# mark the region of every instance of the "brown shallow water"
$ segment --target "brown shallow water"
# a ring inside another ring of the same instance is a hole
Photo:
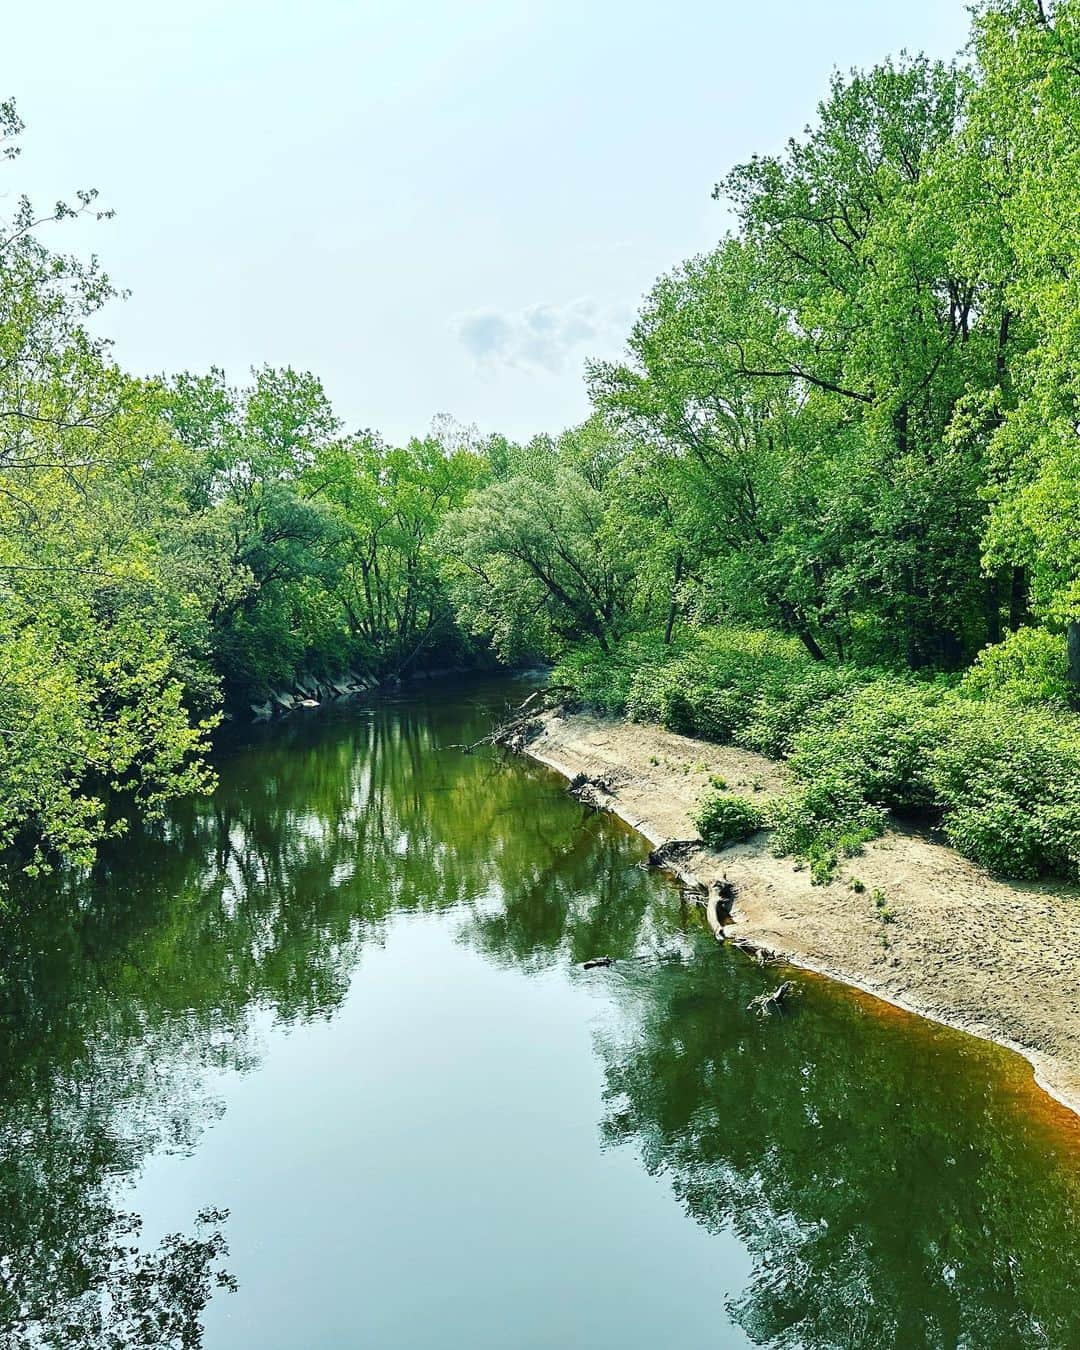
[[[781,954],[803,967],[837,978],[914,1012],[1020,1051],[1033,1064],[1041,1086],[1078,1111],[1080,1106],[1080,887],[1039,883],[1010,883],[991,877],[951,849],[921,833],[895,826],[843,865],[830,885],[820,885],[790,858],[773,856],[767,832],[715,854],[702,845],[692,822],[698,802],[715,777],[763,802],[784,789],[785,767],[737,747],[715,745],[652,727],[580,713],[545,714],[541,731],[527,751],[570,777],[581,772],[608,785],[603,804],[644,832],[654,842],[697,839],[679,858],[684,872],[706,883],[722,876],[736,891],[730,934]],[[872,899],[881,895],[890,923]]]
[[[222,756],[215,798],[178,806],[162,832],[136,834],[87,877],[40,882],[5,919],[0,988],[0,1345],[139,1346],[100,1290],[124,1291],[115,1239],[138,1212],[146,1251],[166,1232],[190,1233],[197,1209],[219,1206],[238,1292],[218,1291],[200,1317],[208,1350],[398,1347],[1057,1346],[1080,1345],[1075,1273],[1080,1250],[1080,1131],[1075,1118],[1036,1089],[1027,1063],[1008,1052],[802,972],[791,1014],[762,1022],[745,1005],[782,975],[718,945],[674,885],[640,866],[648,845],[617,820],[582,809],[552,772],[493,751],[466,756],[442,747],[476,739],[515,690],[495,682],[330,710],[245,734]],[[187,1259],[161,1297],[198,1299],[199,1261]],[[618,958],[611,968],[584,972],[579,963],[602,952]]]

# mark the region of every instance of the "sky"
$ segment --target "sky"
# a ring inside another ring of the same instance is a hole
[[[42,204],[94,185],[115,218],[56,226],[47,239],[65,250],[96,253],[129,298],[110,307],[102,322],[124,367],[145,374],[220,366],[238,383],[258,364],[289,365],[318,373],[348,429],[375,427],[394,443],[426,431],[436,414],[518,438],[571,425],[589,413],[582,373],[585,358],[618,356],[640,300],[658,275],[718,242],[730,221],[711,189],[736,162],[778,150],[811,119],[833,70],[864,66],[902,49],[948,58],[967,40],[964,0],[738,0],[306,0],[193,0],[167,5],[148,0],[41,0],[8,10],[0,55],[0,97],[14,97],[27,128],[20,159],[0,168],[0,216],[24,190]]]

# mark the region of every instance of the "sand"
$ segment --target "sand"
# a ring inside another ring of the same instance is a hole
[[[789,962],[855,986],[905,1009],[1009,1047],[1029,1059],[1042,1088],[1080,1114],[1080,889],[1066,885],[1010,883],[996,880],[952,850],[921,834],[894,827],[855,858],[844,861],[830,885],[811,885],[810,873],[791,859],[773,857],[766,832],[719,853],[706,849],[691,821],[712,776],[720,776],[730,790],[765,802],[784,788],[784,766],[753,753],[677,735],[659,727],[559,711],[543,714],[541,731],[525,748],[530,756],[570,778],[580,773],[607,783],[599,801],[658,846],[672,840],[693,842],[679,853],[679,872],[707,886],[721,878],[734,885],[735,899],[727,936],[765,947]],[[883,891],[889,922],[872,895]]]

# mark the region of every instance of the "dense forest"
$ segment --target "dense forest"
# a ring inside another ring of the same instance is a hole
[[[834,79],[811,125],[782,152],[737,166],[714,188],[736,225],[714,250],[661,276],[641,307],[622,360],[588,367],[592,416],[581,426],[520,445],[443,422],[403,447],[341,426],[316,375],[263,367],[241,389],[218,370],[145,378],[121,370],[103,333],[114,286],[98,267],[51,246],[64,218],[100,210],[92,191],[40,214],[22,199],[0,232],[0,850],[32,869],[86,863],[135,810],[150,821],[167,800],[211,785],[205,754],[222,711],[239,710],[303,676],[400,677],[425,666],[550,658],[586,701],[789,759],[796,785],[773,819],[777,847],[808,857],[821,880],[896,810],[931,822],[970,857],[1010,876],[1080,876],[1080,125],[1080,0],[985,0],[975,9],[970,47],[953,65],[907,56]],[[13,103],[0,105],[8,174],[16,174],[21,122]]]

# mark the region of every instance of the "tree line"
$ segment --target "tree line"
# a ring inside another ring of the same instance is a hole
[[[1080,531],[1076,527],[1080,469],[1080,280],[1080,5],[994,0],[977,8],[968,59],[949,64],[910,56],[834,79],[814,123],[779,155],[756,157],[732,170],[714,190],[733,210],[738,227],[711,252],[689,260],[658,280],[631,329],[627,359],[588,368],[595,421],[520,464],[512,480],[475,498],[462,521],[478,586],[462,586],[474,606],[491,581],[530,641],[537,621],[523,594],[542,595],[554,626],[588,632],[605,644],[620,627],[675,622],[754,624],[795,635],[813,658],[942,670],[960,670],[986,646],[1028,627],[1065,670],[1065,632],[1071,633],[1074,679],[1080,680]]]
[[[1080,2],[981,0],[966,53],[952,63],[907,56],[834,78],[812,124],[781,152],[734,167],[714,190],[734,210],[735,228],[714,248],[661,276],[643,303],[620,361],[591,363],[586,374],[594,413],[582,426],[521,445],[442,423],[402,447],[342,426],[315,375],[263,367],[237,388],[218,370],[143,379],[119,368],[96,316],[116,292],[97,264],[61,254],[47,244],[54,222],[102,208],[88,191],[40,216],[22,199],[0,234],[0,849],[23,844],[33,868],[59,855],[84,862],[134,803],[151,816],[171,797],[209,785],[205,754],[221,707],[261,698],[274,683],[351,668],[383,675],[490,652],[505,660],[560,656],[586,641],[604,664],[632,634],[651,633],[666,647],[688,633],[749,626],[791,637],[814,663],[947,675],[974,664],[988,697],[1005,688],[1063,710],[1080,682]],[[13,102],[0,105],[5,157],[16,159],[21,123]]]

